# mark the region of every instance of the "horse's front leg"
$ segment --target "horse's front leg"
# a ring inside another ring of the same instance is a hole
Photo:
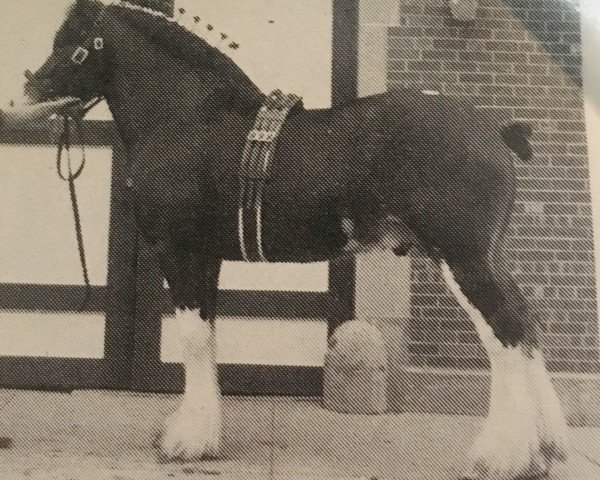
[[[176,307],[176,320],[178,325],[185,372],[185,390],[179,408],[166,420],[164,430],[160,438],[160,446],[161,454],[165,460],[193,461],[216,456],[219,449],[221,429],[221,398],[218,380],[216,360],[215,323],[220,261],[216,261],[196,272],[188,271],[191,276],[195,276],[194,280],[187,278],[188,285],[171,286]]]

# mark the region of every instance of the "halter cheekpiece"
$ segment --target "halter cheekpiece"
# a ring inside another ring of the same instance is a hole
[[[83,64],[89,56],[89,51],[86,47],[78,46],[71,58],[72,62],[79,65]],[[95,51],[103,50],[104,46],[104,41],[102,37],[96,37],[93,42],[93,47]]]

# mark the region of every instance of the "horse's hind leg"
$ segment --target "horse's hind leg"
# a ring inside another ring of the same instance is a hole
[[[535,327],[527,313],[525,301],[517,286],[504,265],[495,263],[486,256],[479,258],[455,259],[448,262],[442,261],[442,275],[461,306],[467,311],[474,323],[490,358],[492,378],[489,413],[481,433],[471,451],[471,463],[464,478],[510,480],[547,474],[553,460],[564,460],[566,456],[566,423],[557,397],[547,372],[536,340]]]
[[[164,431],[160,438],[161,455],[167,460],[189,461],[217,455],[220,441],[221,425],[221,402],[216,365],[215,322],[220,261],[215,260],[208,262],[186,262],[171,288],[176,308],[176,319],[179,329],[185,372],[185,389],[181,403],[176,411],[166,420]]]

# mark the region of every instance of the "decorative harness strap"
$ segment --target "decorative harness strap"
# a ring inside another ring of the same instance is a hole
[[[291,109],[302,99],[294,94],[284,94],[279,90],[275,90],[266,98],[264,103],[257,115],[253,129],[249,132],[243,153],[239,172],[240,182],[240,194],[238,208],[238,232],[240,249],[242,257],[246,262],[268,261],[264,254],[262,240],[262,201],[264,189],[270,175],[270,163],[280,131]]]

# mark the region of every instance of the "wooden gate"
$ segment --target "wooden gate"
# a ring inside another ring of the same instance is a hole
[[[3,171],[2,258],[3,268],[0,282],[0,327],[3,331],[0,343],[0,386],[15,388],[57,389],[88,388],[124,388],[129,382],[134,307],[131,286],[135,284],[134,256],[136,248],[135,230],[122,187],[124,156],[118,137],[111,122],[89,120],[85,125],[89,162],[78,184],[84,233],[93,284],[91,300],[83,312],[77,312],[85,293],[79,266],[66,183],[61,184],[54,167],[55,145],[60,122],[53,121],[34,132],[4,132],[0,137],[1,153],[0,164]]]

